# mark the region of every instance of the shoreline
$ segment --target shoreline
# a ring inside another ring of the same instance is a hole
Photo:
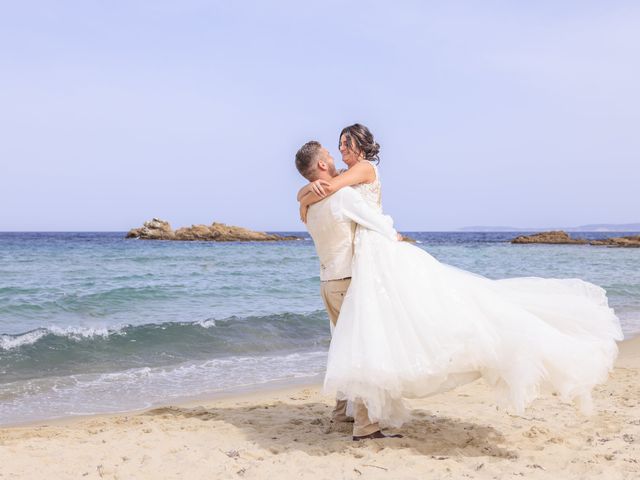
[[[160,479],[165,478],[211,479],[242,478],[256,479],[415,478],[487,479],[523,476],[531,479],[636,478],[640,477],[640,421],[637,414],[640,403],[640,336],[619,342],[620,355],[606,383],[593,388],[595,414],[583,417],[574,406],[547,394],[540,397],[520,416],[497,408],[491,391],[482,379],[454,390],[411,402],[411,419],[399,430],[405,438],[351,442],[351,424],[330,424],[333,400],[322,395],[317,382],[257,391],[238,392],[222,397],[199,399],[125,413],[72,417],[25,425],[0,428],[0,472],[4,478],[41,479],[44,470],[52,478]]]
[[[280,379],[257,384],[244,385],[221,391],[217,391],[175,398],[168,402],[161,401],[154,404],[136,409],[127,409],[119,411],[104,412],[76,415],[70,415],[41,419],[36,419],[13,423],[0,424],[0,430],[14,428],[69,424],[77,420],[124,415],[137,415],[158,408],[167,407],[173,405],[186,406],[193,406],[200,403],[210,403],[218,401],[233,400],[241,401],[263,395],[276,394],[299,388],[311,388],[322,389],[323,373],[306,377],[299,377],[287,379]],[[622,367],[630,362],[634,364],[636,355],[640,356],[640,346],[640,331],[618,342],[619,354],[614,368]],[[640,357],[637,362],[640,369]],[[629,361],[628,356],[634,359]]]
[[[0,424],[0,430],[7,429],[29,427],[41,427],[51,425],[67,425],[79,421],[96,418],[138,415],[148,411],[173,405],[192,406],[203,403],[210,403],[220,401],[235,400],[239,401],[250,398],[302,388],[322,386],[322,375],[312,375],[307,377],[299,377],[287,379],[280,379],[258,384],[245,385],[231,388],[226,390],[174,398],[169,401],[158,402],[152,405],[136,409],[75,415],[70,415],[41,419],[28,420],[23,422]]]

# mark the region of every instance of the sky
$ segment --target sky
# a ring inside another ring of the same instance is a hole
[[[126,231],[155,216],[169,221],[174,228],[216,221],[266,231],[302,231],[295,195],[304,182],[294,167],[295,151],[311,138],[327,146],[339,165],[338,134],[343,127],[359,121],[369,127],[380,144],[384,211],[394,217],[398,230],[447,230],[472,225],[535,227],[640,222],[640,3],[631,1],[450,2],[218,1],[0,1],[0,231]]]

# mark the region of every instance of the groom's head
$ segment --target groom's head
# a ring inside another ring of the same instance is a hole
[[[333,177],[337,174],[333,159],[327,150],[317,141],[309,141],[298,150],[295,160],[297,168],[301,175],[311,182],[319,179],[329,179]]]

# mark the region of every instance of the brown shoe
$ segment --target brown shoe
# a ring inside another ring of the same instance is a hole
[[[393,434],[389,435],[385,434],[379,430],[377,431],[372,433],[372,434],[361,436],[353,436],[353,441],[357,441],[369,439],[393,438],[403,438],[403,435],[399,434]]]

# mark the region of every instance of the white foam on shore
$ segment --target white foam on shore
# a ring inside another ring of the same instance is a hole
[[[275,355],[241,356],[213,359],[198,363],[188,362],[174,366],[134,368],[117,372],[72,375],[61,377],[51,377],[14,382],[0,385],[0,425],[4,425],[76,415],[87,415],[99,413],[109,413],[140,409],[178,399],[216,393],[221,393],[240,388],[258,386],[279,381],[290,381],[320,375],[325,369],[327,352],[323,350]]]

